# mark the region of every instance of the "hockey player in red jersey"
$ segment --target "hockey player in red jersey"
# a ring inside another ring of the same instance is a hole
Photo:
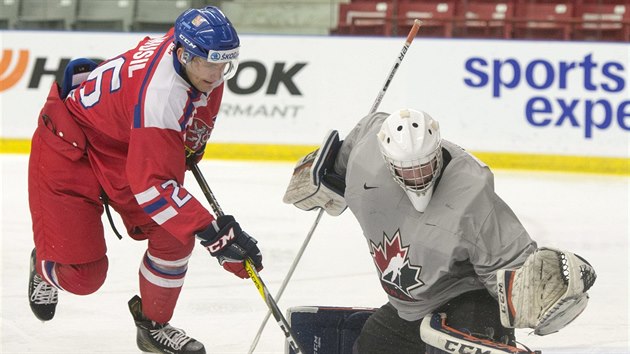
[[[240,41],[231,23],[217,7],[187,10],[178,17],[173,28],[162,37],[142,39],[135,48],[96,65],[88,60],[75,60],[67,67],[63,87],[54,84],[38,119],[38,126],[33,136],[29,167],[29,201],[33,224],[35,247],[31,255],[31,272],[29,280],[29,301],[34,314],[44,322],[53,318],[58,300],[58,289],[82,296],[97,291],[105,280],[108,264],[101,214],[109,205],[120,214],[130,237],[136,240],[148,240],[148,246],[139,269],[140,295],[130,299],[129,306],[137,326],[137,344],[142,351],[161,353],[206,353],[203,345],[180,330],[169,325],[186,273],[196,236],[225,269],[242,278],[248,277],[243,260],[250,257],[258,270],[262,269],[262,257],[256,241],[241,229],[233,216],[223,216],[216,219],[182,186],[187,165],[198,162],[213,129],[221,101],[225,82],[237,69]]]
[[[595,272],[588,262],[571,252],[538,246],[510,208],[494,191],[494,175],[487,165],[452,142],[441,139],[439,123],[425,112],[403,108],[390,114],[378,112],[365,116],[341,142],[336,131],[331,131],[320,148],[298,162],[283,201],[305,210],[322,208],[335,217],[348,207],[361,226],[381,284],[389,301],[367,319],[355,343],[355,351],[361,354],[400,353],[448,354],[453,353],[530,354],[530,350],[516,348],[514,328],[533,328],[535,334],[546,335],[560,330],[578,316],[587,306],[589,289],[595,281]]]

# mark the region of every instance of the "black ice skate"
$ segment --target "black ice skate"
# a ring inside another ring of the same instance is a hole
[[[33,248],[30,259],[30,270],[28,291],[30,307],[35,316],[42,321],[49,321],[54,317],[55,311],[58,301],[58,289],[50,285],[42,279],[42,277],[37,273],[35,265],[36,259],[36,250]]]
[[[159,324],[146,318],[143,314],[142,307],[141,298],[136,295],[128,302],[129,308],[134,319],[137,329],[137,344],[139,349],[145,352],[156,353],[183,354],[205,354],[206,352],[202,343],[186,335],[183,330],[173,327],[168,324]]]

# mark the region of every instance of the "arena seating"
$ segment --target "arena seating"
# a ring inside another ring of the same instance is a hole
[[[520,39],[541,40],[585,40],[630,41],[630,1],[626,0],[385,0],[353,0],[348,3],[339,4],[339,24],[330,34],[362,34],[392,36],[401,36],[406,34],[414,19],[421,19],[424,24],[417,36]],[[356,8],[372,8],[372,15],[357,13],[352,22],[347,21],[346,14]],[[357,24],[367,20],[371,17],[378,17],[378,24],[366,30]],[[377,12],[376,7],[387,8],[386,12]]]
[[[0,1],[0,29],[10,29],[15,27],[15,23],[18,16],[19,7],[17,2],[12,2]]]
[[[0,0],[0,28],[9,29],[58,30],[126,31],[163,32],[172,27],[175,18],[187,8],[209,5],[219,5],[220,0]]]
[[[510,38],[512,33],[512,23],[515,3],[511,0],[503,0],[499,1],[491,0],[481,0],[477,1],[467,1],[456,8],[456,17],[454,22],[453,37],[484,38]]]
[[[513,21],[513,38],[540,39],[554,39],[569,40],[571,37],[571,31],[573,19],[573,4],[563,1],[558,2],[547,2],[543,3],[527,2],[517,2]]]
[[[369,35],[392,35],[391,29],[393,12],[393,5],[385,2],[367,1],[357,1],[352,3],[339,4],[339,21],[336,29],[331,32],[334,34]]]
[[[136,0],[137,4],[135,18],[134,16],[133,28],[135,31],[150,32],[165,32],[173,26],[174,19],[176,19],[185,9],[193,7],[192,0],[181,0],[165,2],[161,0]]]
[[[52,0],[48,1],[42,0],[20,0],[18,4],[18,19],[15,24],[15,28],[24,29],[64,30],[72,29],[77,7],[78,0]]]
[[[77,11],[77,19],[76,17],[74,28],[78,30],[93,30],[126,31],[130,30],[133,19],[134,10],[133,6],[136,4],[129,1],[113,1],[91,0],[80,0]]]
[[[186,8],[210,5],[221,6],[241,33],[389,36],[405,36],[416,18],[422,20],[424,24],[417,36],[447,38],[480,38],[546,40],[630,41],[630,0],[0,0],[0,29],[119,31],[163,32],[170,28],[175,18]]]
[[[575,15],[577,21],[572,31],[572,39],[583,40],[630,41],[630,2],[625,4],[617,3],[584,3],[576,6]]]
[[[453,31],[453,21],[455,17],[455,2],[451,0],[434,0],[430,1],[399,1],[396,20],[397,34],[406,35],[412,26],[415,19],[423,20],[422,29],[417,35],[421,37],[452,37]]]

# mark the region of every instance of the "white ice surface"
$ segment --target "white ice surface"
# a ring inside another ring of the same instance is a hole
[[[599,353],[604,354],[630,353],[629,330],[629,177],[572,174],[495,171],[496,190],[514,210],[539,245],[565,248],[583,256],[591,262],[598,274],[588,308],[576,321],[560,332],[544,337],[529,335],[527,331],[518,331],[520,341],[547,354]],[[27,298],[28,258],[33,245],[27,194],[27,155],[2,155],[1,159],[1,252],[0,353],[140,353],[135,344],[135,327],[127,308],[127,301],[138,292],[138,266],[146,244],[125,238],[120,242],[106,225],[110,267],[106,282],[96,294],[83,297],[61,292],[55,319],[45,324],[37,320],[30,311]],[[260,241],[265,267],[260,275],[274,296],[316,217],[316,212],[303,212],[281,201],[293,165],[289,163],[257,163],[205,161],[200,166],[225,212],[235,214],[244,229]],[[386,300],[360,229],[350,212],[336,218],[324,215],[293,277],[279,303],[280,309],[303,305],[352,306],[380,307]],[[197,246],[191,259],[186,280],[172,323],[205,344],[208,353],[246,353],[268,309],[250,280],[241,280],[222,270],[203,248]],[[256,353],[284,353],[283,335],[272,317],[263,333]],[[207,205],[192,175],[187,175],[186,187]],[[122,223],[116,218],[117,225],[122,232]]]

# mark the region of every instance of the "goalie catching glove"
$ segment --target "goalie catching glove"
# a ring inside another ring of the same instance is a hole
[[[342,143],[336,130],[332,130],[326,136],[320,148],[303,157],[296,165],[291,179],[284,196],[283,201],[288,204],[292,204],[303,210],[311,210],[317,208],[323,208],[330,216],[338,216],[346,209],[347,205],[344,198],[345,184],[345,179],[341,176],[334,172],[334,163]]]
[[[241,278],[249,278],[244,262],[249,257],[258,272],[263,269],[261,252],[257,246],[257,241],[252,237],[242,230],[240,226],[231,215],[224,215],[214,220],[210,226],[205,230],[197,234],[197,238],[201,240],[201,244],[206,247],[212,256],[216,258],[223,268]]]
[[[521,268],[514,270],[501,270],[497,272],[497,288],[502,325],[511,328],[533,328],[536,335],[545,335],[559,331],[575,319],[587,307],[588,297],[587,292],[597,278],[595,272],[589,263],[581,257],[572,253],[551,248],[540,248],[529,256]]]

